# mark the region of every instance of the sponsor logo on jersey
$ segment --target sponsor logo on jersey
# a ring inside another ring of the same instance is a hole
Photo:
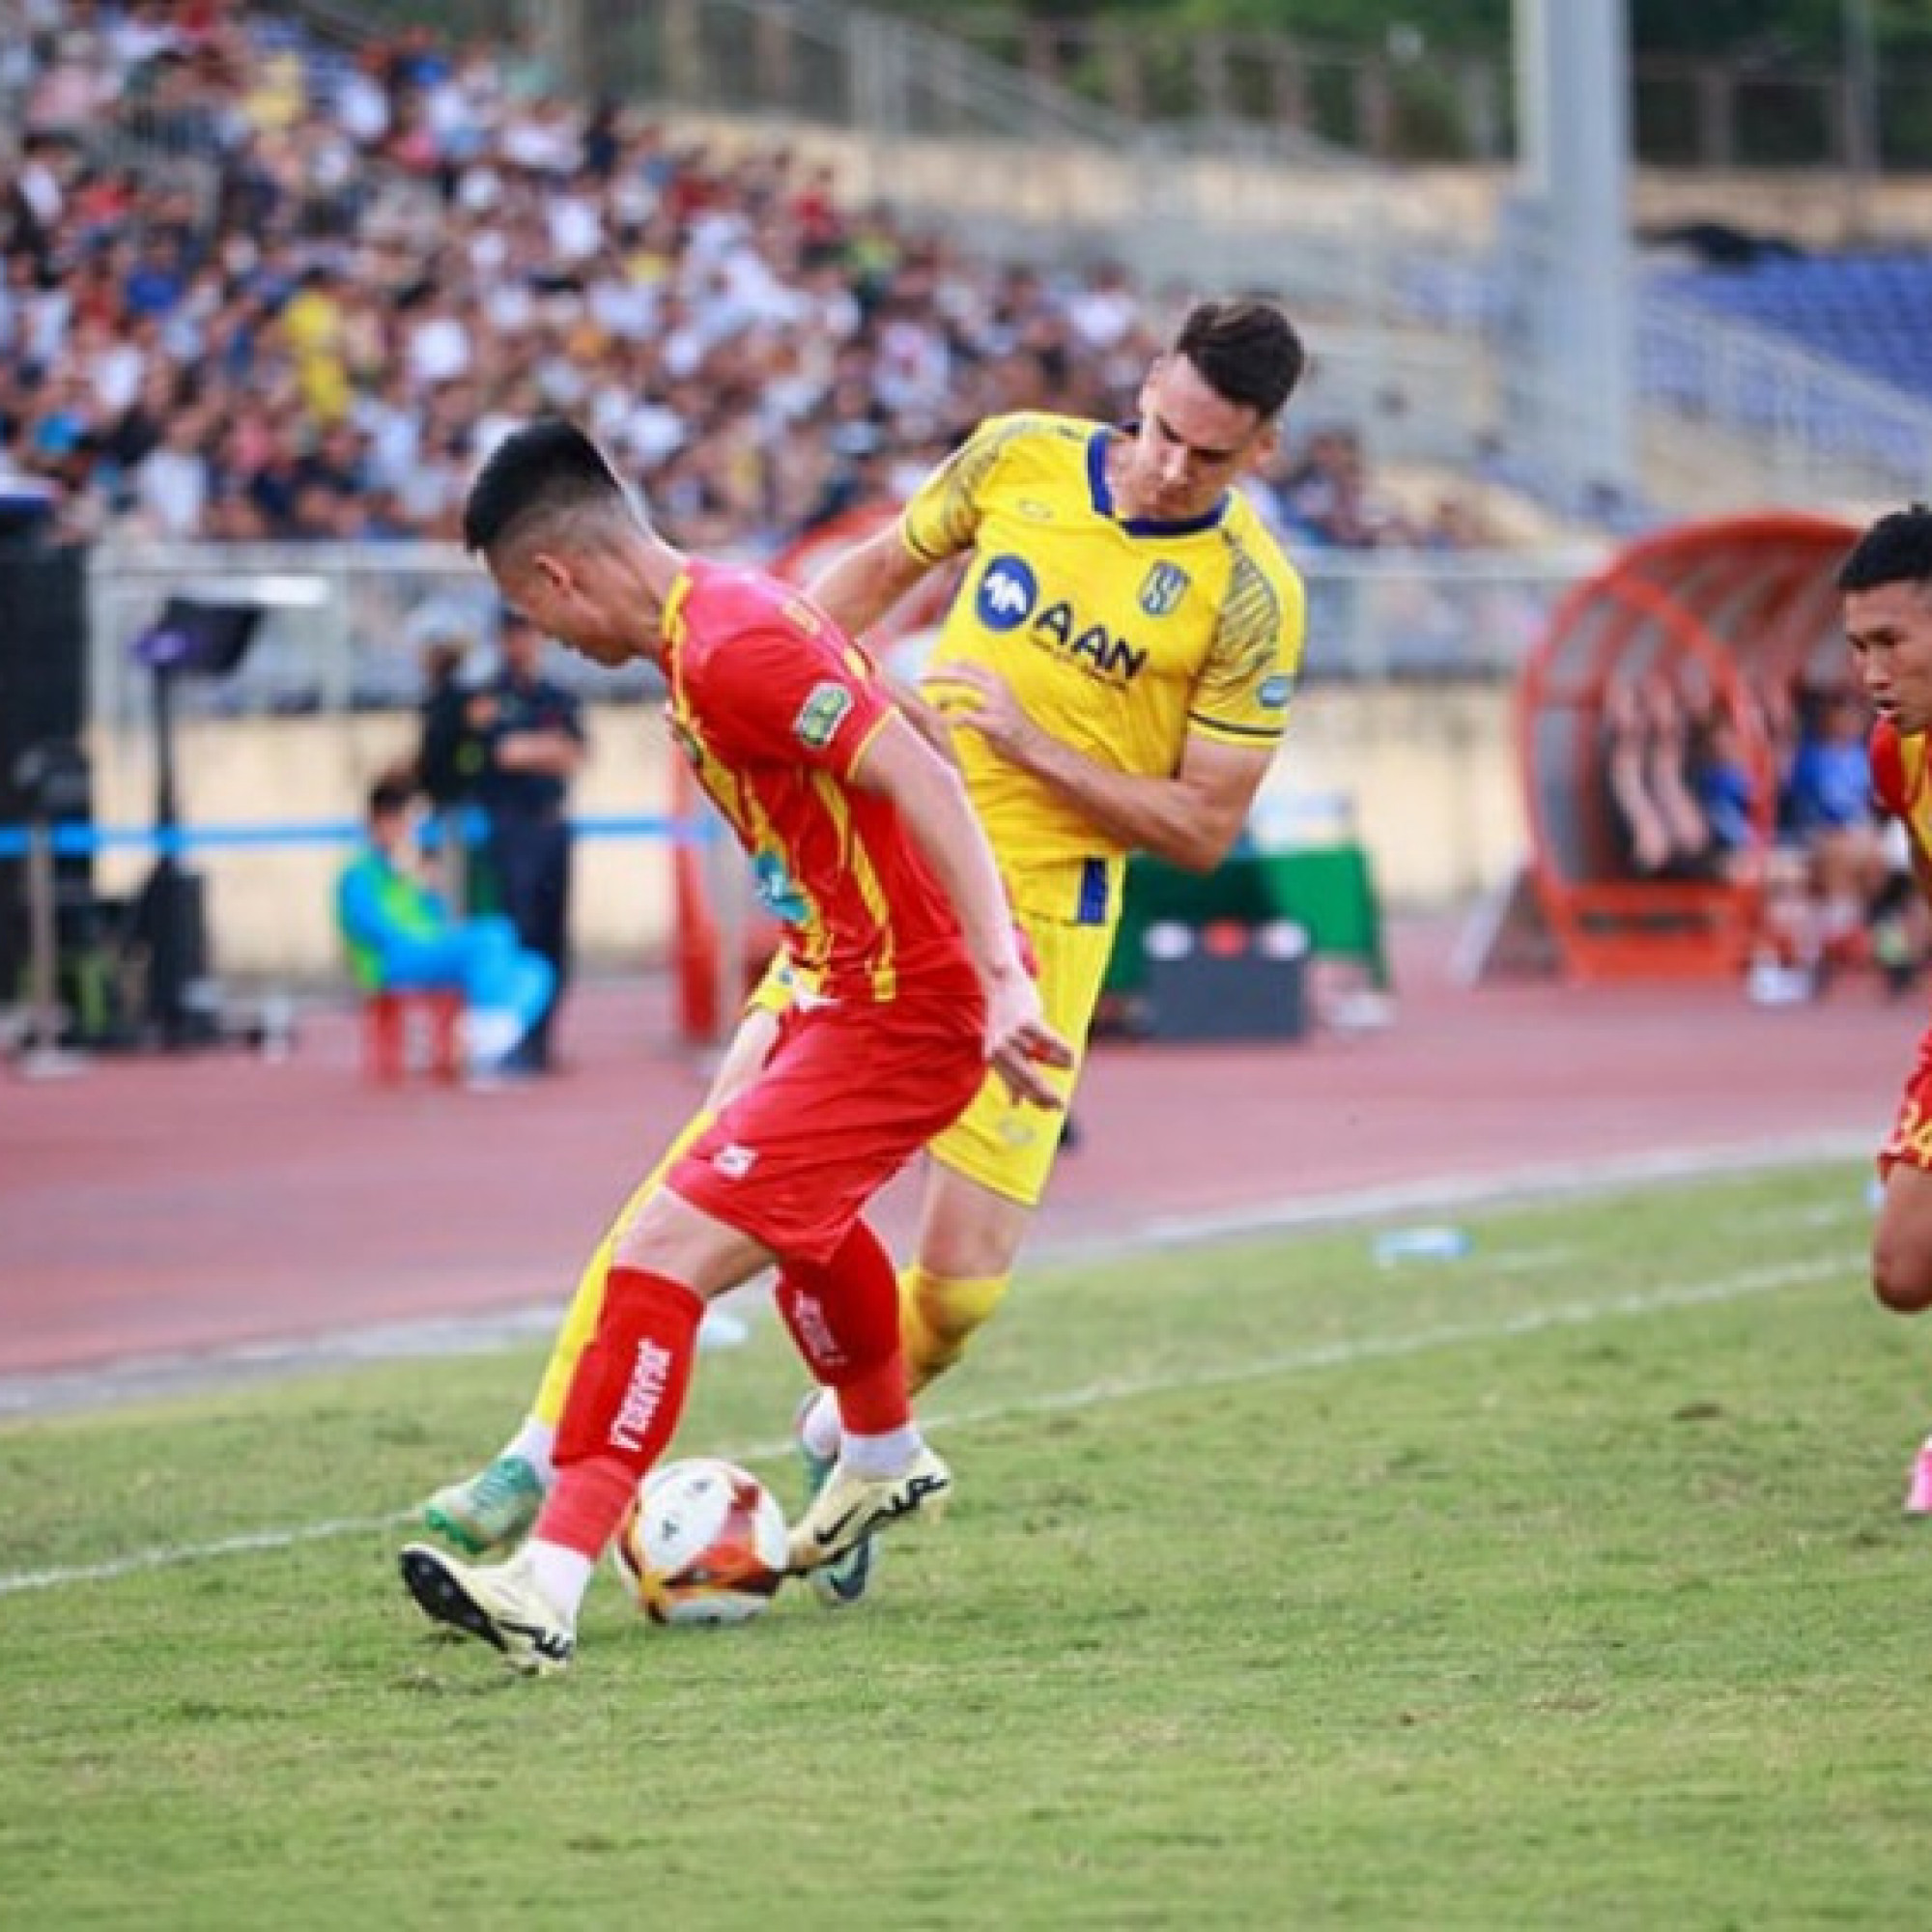
[[[1276,673],[1265,678],[1259,687],[1257,695],[1259,703],[1265,709],[1278,710],[1286,708],[1290,701],[1294,688],[1294,679],[1287,673]]]
[[[1031,626],[1031,635],[1081,663],[1084,668],[1122,683],[1130,683],[1147,665],[1148,650],[1136,646],[1098,624],[1083,625],[1068,602],[1063,600],[1041,609]]]
[[[1007,634],[1025,626],[1033,639],[1079,662],[1090,670],[1122,683],[1130,682],[1146,667],[1148,652],[1108,631],[1104,625],[1086,623],[1065,598],[1041,605],[1038,582],[1031,565],[1018,556],[1005,554],[992,559],[980,580],[975,599],[978,618],[988,631]]]
[[[1037,581],[1032,568],[1023,558],[1004,554],[990,561],[980,579],[976,597],[976,610],[980,622],[989,630],[1003,633],[1019,627],[1032,613],[1038,598]]]
[[[1189,575],[1178,566],[1166,561],[1158,561],[1151,565],[1141,586],[1139,600],[1141,609],[1151,616],[1165,616],[1178,608],[1190,582]]]
[[[808,696],[798,714],[793,726],[795,736],[810,749],[822,750],[830,743],[852,707],[852,694],[843,684],[828,681],[816,685]]]
[[[778,919],[792,924],[802,924],[809,915],[809,905],[780,856],[770,851],[758,851],[752,858],[754,892],[761,904]]]

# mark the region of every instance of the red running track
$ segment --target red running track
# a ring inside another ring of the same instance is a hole
[[[702,1068],[668,1047],[664,986],[641,981],[576,995],[561,1026],[570,1067],[554,1080],[508,1093],[368,1089],[357,1076],[352,1020],[340,1010],[306,1018],[296,1053],[278,1065],[233,1053],[100,1060],[67,1081],[0,1080],[0,1375],[16,1377],[405,1321],[509,1311],[564,1294],[608,1214],[702,1093]],[[1398,1014],[1387,1031],[1261,1047],[1099,1046],[1077,1109],[1085,1139],[1057,1175],[1039,1236],[1043,1244],[1122,1237],[1164,1223],[1275,1213],[1358,1190],[1497,1185],[1646,1156],[1662,1161],[1804,1142],[1847,1152],[1877,1145],[1924,1017],[1920,999],[1890,1000],[1861,979],[1806,1009],[1758,1009],[1732,987],[1565,989],[1527,982],[1469,990],[1451,982],[1443,927],[1397,930]],[[912,1191],[902,1182],[885,1204],[887,1231],[904,1239]]]

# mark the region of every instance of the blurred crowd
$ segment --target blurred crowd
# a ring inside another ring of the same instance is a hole
[[[616,452],[668,531],[694,548],[760,555],[848,508],[899,496],[982,414],[1024,408],[1124,418],[1164,323],[1117,264],[1051,270],[980,260],[877,209],[842,205],[832,176],[781,150],[734,156],[683,143],[630,108],[571,105],[528,48],[452,46],[419,31],[345,52],[290,22],[216,0],[0,0],[0,496],[41,493],[71,536],[362,541],[452,535],[468,478],[505,428],[543,410],[576,414]],[[1348,425],[1293,423],[1274,468],[1251,486],[1261,510],[1294,544],[1464,544],[1485,537],[1457,508],[1414,524],[1379,498]]]

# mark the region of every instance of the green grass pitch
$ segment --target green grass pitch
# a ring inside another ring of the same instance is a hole
[[[1863,1173],[1838,1166],[1480,1212],[1466,1260],[1377,1267],[1368,1228],[1034,1270],[970,1364],[926,1404],[961,1485],[950,1520],[889,1545],[874,1597],[837,1614],[796,1590],[742,1631],[661,1632],[599,1578],[572,1675],[532,1685],[422,1621],[394,1575],[406,1505],[495,1446],[519,1412],[537,1364],[528,1350],[303,1378],[0,1431],[0,1921],[30,1926],[603,1927],[1891,1927],[1932,1924],[1928,1534],[1898,1512],[1908,1456],[1932,1420],[1932,1333],[1882,1315],[1865,1290]],[[679,1449],[737,1454],[796,1500],[781,1438],[800,1378],[782,1332],[767,1319],[743,1350],[705,1357]]]

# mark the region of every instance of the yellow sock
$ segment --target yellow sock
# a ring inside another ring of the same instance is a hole
[[[619,1230],[644,1198],[654,1190],[684,1151],[711,1124],[711,1115],[700,1112],[681,1130],[650,1174],[639,1183],[613,1219],[581,1275],[547,1364],[530,1415],[554,1429],[559,1421],[579,1359],[594,1333],[601,1311],[611,1254]]]
[[[933,1274],[915,1264],[902,1270],[899,1276],[901,1329],[909,1393],[916,1396],[959,1359],[972,1333],[990,1318],[1010,1285],[1010,1274],[976,1279],[948,1279]]]

